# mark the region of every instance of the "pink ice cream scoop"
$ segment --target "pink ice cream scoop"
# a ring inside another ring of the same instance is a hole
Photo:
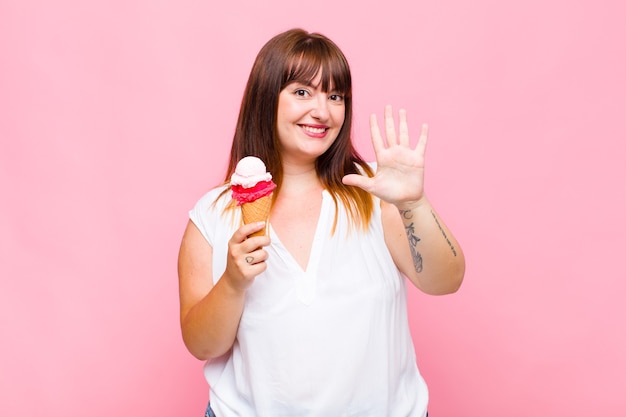
[[[239,205],[252,202],[262,197],[269,195],[276,188],[276,184],[272,180],[272,175],[266,171],[266,166],[262,160],[253,156],[248,156],[241,159],[238,163],[234,172],[231,177],[231,183],[232,197],[237,201]]]

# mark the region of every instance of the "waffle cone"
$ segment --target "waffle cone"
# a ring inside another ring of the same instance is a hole
[[[241,207],[242,213],[242,217],[244,224],[247,224],[255,222],[262,221],[266,223],[266,226],[261,230],[250,235],[248,237],[258,236],[262,236],[266,234],[267,224],[268,223],[271,205],[271,201],[272,193],[268,195],[260,198],[252,202],[242,204]]]

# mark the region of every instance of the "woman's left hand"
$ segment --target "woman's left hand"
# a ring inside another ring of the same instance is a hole
[[[404,109],[399,110],[399,134],[396,135],[395,123],[391,105],[386,105],[384,113],[386,144],[382,137],[375,114],[370,116],[370,125],[372,140],[377,162],[377,170],[375,176],[371,178],[364,175],[352,174],[346,175],[343,179],[343,184],[357,186],[373,194],[382,200],[395,205],[400,209],[414,207],[419,204],[424,196],[424,158],[428,133],[428,126],[423,124],[418,142],[415,148],[411,150],[406,113]]]

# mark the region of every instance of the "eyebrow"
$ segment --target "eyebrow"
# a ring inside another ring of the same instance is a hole
[[[289,84],[298,84],[302,86],[308,87],[316,89],[321,86],[322,82],[320,79],[320,82],[316,85],[315,85],[310,81],[294,80]],[[330,88],[325,92],[330,93],[335,93],[344,94],[345,92],[336,88],[334,84],[334,83],[331,82]]]
[[[316,85],[309,81],[294,80],[289,83],[291,84],[298,84],[304,86],[313,88],[317,88],[319,85],[319,83]]]

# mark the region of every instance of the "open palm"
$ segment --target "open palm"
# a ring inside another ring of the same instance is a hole
[[[348,185],[357,186],[371,193],[379,198],[400,208],[404,205],[411,205],[420,201],[424,194],[424,158],[428,133],[428,128],[427,124],[422,125],[421,133],[417,145],[412,150],[410,144],[406,111],[402,109],[399,112],[398,134],[396,134],[395,123],[391,106],[386,105],[384,115],[386,143],[382,136],[375,115],[370,116],[370,123],[371,135],[377,163],[377,170],[375,176],[371,178],[363,175],[354,174],[346,175],[343,179],[344,184]]]

